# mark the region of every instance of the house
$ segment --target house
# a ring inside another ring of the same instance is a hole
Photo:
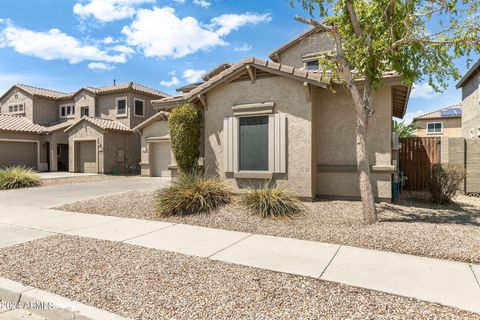
[[[111,86],[95,87],[84,87],[72,93],[66,93],[20,84],[14,85],[0,97],[0,166],[23,165],[42,171],[63,171],[99,173],[139,171],[140,153],[140,136],[133,133],[133,128],[155,113],[151,101],[168,97],[169,95],[136,83],[130,82],[125,84],[115,84]]]
[[[463,76],[456,86],[457,89],[462,89],[462,107],[463,111],[462,120],[462,130],[464,138],[476,138],[480,137],[480,92],[479,88],[480,84],[480,59],[476,64],[472,66],[468,72]]]
[[[311,29],[273,52],[268,61],[256,58],[249,58],[231,65],[213,70],[203,82],[190,87],[181,95],[153,101],[154,108],[166,112],[163,116],[156,114],[136,128],[142,135],[142,174],[149,176],[161,174],[174,167],[169,148],[168,128],[165,120],[169,110],[187,102],[195,104],[203,112],[203,126],[200,151],[207,175],[227,179],[235,190],[271,182],[277,182],[305,198],[324,197],[359,198],[358,175],[356,160],[356,115],[351,97],[342,87],[332,82],[318,70],[318,57],[331,49],[333,44],[328,35],[317,29]],[[376,198],[382,200],[390,200],[392,195],[392,175],[395,169],[392,163],[392,116],[403,118],[409,97],[410,88],[402,83],[401,78],[394,71],[384,75],[383,86],[376,94],[374,101],[375,112],[371,120],[368,142],[373,185]]]
[[[413,122],[417,127],[415,135],[419,137],[438,137],[442,136],[449,137],[463,137],[462,128],[462,104],[456,104],[435,111],[424,114],[414,118]]]

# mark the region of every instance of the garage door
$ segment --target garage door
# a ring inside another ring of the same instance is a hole
[[[16,165],[22,165],[36,169],[37,169],[37,144],[29,142],[20,142],[0,141],[0,167],[4,167]]]
[[[77,171],[85,173],[97,173],[96,150],[96,141],[83,141],[78,143],[78,164]]]
[[[168,167],[171,163],[171,146],[169,142],[160,142],[156,143],[151,143],[150,146],[151,154],[151,158],[150,163],[152,172],[152,176],[163,177],[170,177],[171,175],[170,171]]]

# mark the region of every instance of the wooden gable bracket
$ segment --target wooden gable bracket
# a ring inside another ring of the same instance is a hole
[[[308,82],[304,82],[303,84],[305,92],[307,99],[308,102],[311,102],[311,86]]]
[[[205,110],[208,110],[208,107],[206,97],[204,94],[200,94],[197,96],[203,106]]]
[[[255,68],[248,65],[247,64],[246,68],[248,72],[249,76],[251,80],[251,83],[254,84],[256,80],[256,70]]]

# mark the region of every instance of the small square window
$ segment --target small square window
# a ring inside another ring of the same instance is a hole
[[[12,113],[13,111],[13,106],[9,106],[9,112]]]
[[[443,123],[439,122],[435,122],[437,123],[428,123],[427,126],[427,133],[432,134],[438,134],[443,132]]]
[[[144,116],[144,101],[142,100],[135,99],[135,115],[138,116]]]
[[[19,112],[23,112],[24,110],[24,106],[23,105],[19,105]]]
[[[120,98],[122,99],[117,99],[117,115],[127,115],[127,111],[126,100],[125,98]]]
[[[84,117],[82,116],[87,116],[88,118],[89,114],[89,108],[87,107],[82,107],[81,110],[81,116]]]
[[[65,107],[61,107],[60,109],[61,113],[61,117],[65,117],[66,115],[66,111]]]
[[[18,105],[15,105],[14,108],[14,112],[18,112]]]
[[[308,70],[319,70],[319,62],[316,58],[315,60],[310,60],[305,62],[305,69]]]

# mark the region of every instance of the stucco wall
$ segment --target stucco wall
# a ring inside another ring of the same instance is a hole
[[[84,123],[75,127],[68,131],[69,139],[69,171],[74,173],[77,169],[75,166],[75,151],[76,153],[75,141],[86,140],[92,140],[97,141],[97,143],[103,150],[104,142],[104,136],[102,131],[98,128],[84,121]],[[104,152],[102,152],[97,149],[98,173],[104,173]]]
[[[306,54],[319,52],[322,51],[331,50],[334,46],[334,41],[328,34],[324,33],[318,33],[306,38],[288,48],[279,55],[280,59],[280,63],[299,68],[303,68],[304,64],[302,60],[302,56]]]
[[[470,138],[470,131],[473,130],[474,136],[476,138],[478,138],[478,133],[477,129],[480,128],[480,103],[479,105],[480,98],[478,78],[478,70],[463,85],[462,90],[462,105],[463,109],[462,118],[462,127],[463,137]]]
[[[135,165],[136,167],[135,172],[139,171],[140,153],[140,136],[136,134],[129,134],[109,132],[104,134],[104,146],[103,150],[104,160],[104,172],[107,173],[113,172],[114,168],[118,167],[122,173],[131,172],[130,165]],[[117,151],[123,150],[125,155],[125,161],[121,162],[117,162]]]
[[[148,147],[147,138],[152,137],[159,137],[164,136],[168,134],[168,122],[161,120],[163,121],[156,121],[150,124],[142,129],[141,138],[141,147],[139,151],[141,157],[140,161],[141,167],[141,175],[146,176],[151,176],[150,165],[150,157],[149,153],[150,149]]]
[[[313,94],[313,100],[317,115],[316,134],[316,157],[318,168],[316,183],[317,195],[328,196],[359,197],[358,184],[358,174],[356,170],[356,113],[350,96],[343,89],[339,88],[334,93],[326,89],[314,89]],[[391,88],[387,87],[379,90],[374,98],[374,113],[369,124],[368,143],[369,148],[368,153],[371,166],[391,166],[391,131],[392,107]],[[391,198],[391,173],[385,172],[373,172],[372,177],[372,183],[374,187],[376,198]]]
[[[437,136],[442,137],[440,136],[453,137],[463,137],[462,130],[462,122],[461,118],[446,118],[442,119],[438,119],[418,120],[414,122],[420,127],[415,131],[416,136],[421,137],[433,137]],[[431,122],[443,122],[443,133],[435,134],[427,134],[426,130],[427,124]]]
[[[25,113],[23,114],[28,120],[33,121],[33,98],[29,95],[24,93],[24,92],[17,89],[13,89],[1,102],[0,113],[5,114],[9,114],[8,111],[9,106],[19,104],[24,104],[24,109]]]
[[[33,98],[33,118],[32,122],[43,125],[47,125],[57,123],[59,122],[59,106],[57,101],[48,99],[40,98]]]
[[[229,83],[213,89],[207,95],[208,110],[204,113],[205,123],[204,131],[205,147],[205,163],[207,175],[216,176],[227,179],[236,191],[246,186],[258,183],[264,183],[266,180],[258,180],[234,179],[229,175],[225,176],[223,156],[224,150],[223,121],[224,117],[234,115],[231,109],[232,105],[275,101],[275,112],[281,112],[286,113],[287,123],[287,173],[275,175],[273,179],[303,197],[313,197],[314,193],[311,179],[312,175],[312,143],[311,138],[312,114],[311,105],[308,101],[303,87],[303,83],[285,78],[278,77],[259,78],[254,85],[249,81],[241,81]]]
[[[84,107],[88,107],[89,109],[89,116],[94,117],[96,114],[96,96],[91,93],[85,90],[81,90],[75,97],[74,95],[74,100],[73,102],[75,106],[75,120],[78,121],[81,117],[81,108]]]

